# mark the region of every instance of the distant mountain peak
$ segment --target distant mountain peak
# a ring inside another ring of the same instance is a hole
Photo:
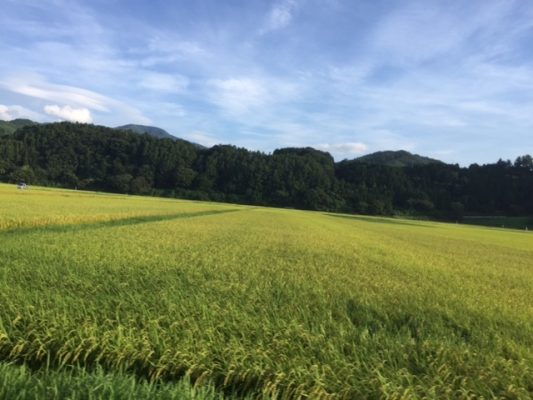
[[[370,164],[376,164],[397,167],[403,167],[419,165],[438,164],[443,164],[442,161],[411,153],[405,150],[399,150],[397,151],[380,151],[363,156],[355,159],[355,161]]]
[[[133,132],[139,134],[147,134],[153,137],[160,139],[171,139],[175,141],[181,141],[193,144],[193,145],[199,149],[204,149],[205,146],[177,137],[169,133],[165,130],[161,128],[157,127],[137,124],[128,124],[120,126],[113,129],[121,130],[125,130]]]

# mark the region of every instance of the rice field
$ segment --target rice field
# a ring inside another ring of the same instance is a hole
[[[18,192],[13,185],[0,185],[0,397],[7,398],[61,398],[324,399],[497,398],[528,399],[533,396],[533,234],[527,232],[448,224],[128,196],[38,188]]]

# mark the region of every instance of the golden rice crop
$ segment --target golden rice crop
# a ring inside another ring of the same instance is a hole
[[[24,362],[32,367],[101,369],[158,381],[173,381],[185,377],[198,387],[209,384],[227,393],[246,394],[261,398],[315,398],[320,399],[387,398],[529,398],[533,393],[533,239],[531,233],[448,224],[193,202],[66,191],[33,189],[20,194],[9,186],[0,186],[0,361]]]

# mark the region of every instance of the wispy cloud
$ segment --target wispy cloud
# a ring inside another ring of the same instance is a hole
[[[268,99],[269,94],[265,86],[260,81],[248,78],[232,78],[223,80],[217,79],[208,81],[208,84],[211,89],[210,99],[215,104],[224,110],[231,114],[238,115],[246,112],[252,108],[263,105]]]
[[[183,106],[180,104],[169,102],[158,102],[154,103],[151,103],[152,109],[157,113],[167,114],[175,118],[181,118],[186,117],[187,113]]]
[[[372,145],[368,147],[371,151],[386,150],[401,150],[414,151],[418,147],[416,142],[412,139],[401,134],[391,131],[387,129],[377,129],[372,131]]]
[[[213,136],[207,133],[199,131],[193,131],[195,132],[190,132],[184,135],[183,137],[188,140],[192,142],[200,144],[207,147],[211,147],[217,144],[221,144],[221,141]]]
[[[296,96],[298,91],[296,86],[292,83],[274,79],[262,78],[238,77],[239,78],[218,79],[208,80],[208,87],[210,91],[209,96],[210,101],[229,114],[237,117],[265,106],[275,103],[279,104],[289,100]]]
[[[516,1],[495,1],[483,4],[482,8],[478,7],[475,2],[459,5],[453,1],[449,3],[441,2],[411,1],[382,19],[376,26],[373,44],[376,50],[384,52],[394,62],[420,62],[433,58],[456,52],[456,56],[462,54],[465,49],[473,50],[479,48],[479,40],[486,40],[493,36],[506,18],[514,10]],[[472,18],[464,18],[465,13],[471,14]]]
[[[264,34],[273,31],[277,30],[282,29],[288,26],[293,18],[293,16],[296,11],[299,4],[298,0],[282,0],[273,6],[268,15],[263,27],[262,26],[261,33]]]
[[[82,106],[92,109],[104,112],[110,112],[109,105],[110,101],[104,96],[91,91],[72,86],[51,84],[43,81],[38,81],[30,82],[29,79],[20,78],[16,78],[0,82],[0,86],[12,92],[35,98],[63,103],[67,103],[75,105]]]
[[[196,42],[191,40],[187,40],[160,32],[156,31],[147,41],[145,45],[128,50],[128,54],[139,60],[139,64],[143,67],[154,67],[163,66],[180,62],[186,62],[192,59],[210,59],[210,52]]]
[[[162,92],[171,92],[175,93],[180,92],[187,88],[189,84],[189,80],[185,77],[181,75],[175,75],[159,73],[149,73],[144,76],[140,82],[140,86],[152,90]]]
[[[151,121],[146,117],[137,109],[127,104],[92,91],[73,86],[53,84],[46,81],[38,75],[28,75],[24,76],[19,76],[0,81],[0,88],[22,95],[42,100],[46,102],[56,102],[74,109],[86,109],[106,113],[115,112],[119,112],[126,115],[133,121],[140,123],[148,123]]]

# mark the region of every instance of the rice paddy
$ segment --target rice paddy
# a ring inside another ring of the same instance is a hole
[[[533,234],[527,232],[448,224],[312,212],[36,188],[18,192],[14,186],[0,185],[0,385],[0,397],[9,398],[9,387],[25,387],[27,398],[54,398],[50,393],[68,393],[71,398],[207,398],[240,397],[268,399],[493,398],[529,399],[533,394]],[[97,388],[92,397],[83,394]]]

